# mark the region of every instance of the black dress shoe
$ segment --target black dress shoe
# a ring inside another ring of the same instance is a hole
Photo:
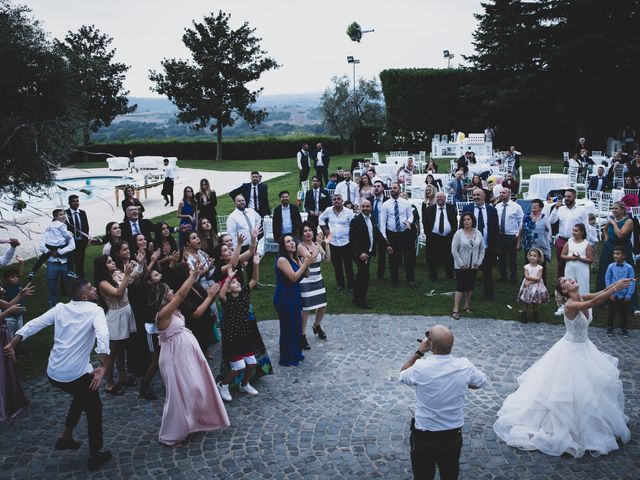
[[[81,443],[73,439],[69,439],[61,437],[56,440],[55,449],[58,450],[77,450],[81,448]]]
[[[100,451],[94,454],[91,454],[87,462],[87,470],[94,470],[105,464],[107,462],[112,458],[112,454],[108,451]]]
[[[301,348],[304,350],[310,350],[311,348],[307,340],[306,335],[302,335],[301,340]]]
[[[322,329],[320,325],[317,326],[313,325],[312,326],[312,330],[314,334],[318,335],[319,338],[323,340],[327,338],[326,334]]]

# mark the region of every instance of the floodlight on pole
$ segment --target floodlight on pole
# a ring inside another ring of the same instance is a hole
[[[448,64],[447,68],[451,68],[451,59],[453,59],[455,55],[448,50],[444,50],[443,53],[444,58],[448,60]]]
[[[354,113],[354,119],[357,125],[357,112],[356,89],[356,64],[360,64],[360,60],[355,58],[352,56],[347,56],[347,60],[348,64],[353,64],[353,91]],[[354,154],[356,153],[355,134],[354,137]]]

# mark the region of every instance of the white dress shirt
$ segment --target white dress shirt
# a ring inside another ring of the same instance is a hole
[[[259,207],[259,195],[258,184],[254,184],[252,183],[251,185],[249,201],[248,200],[247,207],[256,210],[254,211],[258,211]]]
[[[585,208],[574,203],[574,207],[570,209],[564,205],[559,208],[553,208],[549,216],[549,220],[552,224],[559,221],[559,226],[558,235],[567,239],[572,238],[572,230],[575,225],[582,222],[586,226],[588,223],[588,214]]]
[[[407,385],[416,387],[416,396],[415,427],[420,430],[433,431],[449,430],[462,427],[464,423],[464,401],[469,385],[480,388],[487,383],[487,376],[475,367],[467,358],[456,358],[451,355],[428,355],[423,359],[417,360],[413,366],[401,372],[400,381]]]
[[[334,207],[329,207],[319,216],[319,224],[322,225],[328,224],[329,229],[332,234],[332,239],[330,244],[339,247],[349,244],[349,236],[350,224],[355,215],[351,209],[343,208],[338,214],[334,209]]]
[[[293,230],[291,216],[291,210],[289,205],[285,206],[287,207],[281,205],[282,225],[282,234],[289,234],[294,233]]]
[[[352,204],[356,205],[360,205],[360,198],[359,187],[356,183],[351,180],[347,182],[346,180],[341,182],[336,186],[334,194],[337,195],[341,195],[343,200],[346,203],[349,199]]]
[[[91,351],[97,339],[96,354],[109,354],[109,336],[106,318],[103,309],[93,302],[72,300],[67,304],[59,303],[42,315],[27,323],[15,333],[22,336],[24,340],[48,326],[54,325],[54,343],[49,357],[47,372],[48,376],[56,381],[66,383],[76,380],[85,374],[93,372],[93,366],[89,363]]]
[[[166,166],[164,172],[164,178],[169,178],[174,179],[175,177],[175,167],[172,165],[170,164]]]
[[[391,198],[384,202],[381,209],[379,222],[381,226],[381,232],[386,240],[386,231],[396,232],[395,217],[395,203],[397,199],[398,204],[400,227],[400,233],[410,228],[404,222],[413,222],[413,213],[410,202],[400,197],[396,199]]]
[[[370,254],[373,249],[374,243],[373,222],[370,216],[365,215],[363,213],[363,215],[364,220],[367,227],[370,243],[370,247],[369,252]]]
[[[317,152],[316,162],[316,166],[324,166],[323,161],[322,154],[322,150],[321,150]]]
[[[483,235],[485,249],[488,245],[488,233],[489,229],[488,220],[488,214],[487,207],[486,203],[482,205],[483,224],[484,222]],[[476,224],[478,224],[479,213],[480,209],[475,203],[474,205],[474,215],[476,219]]]
[[[446,206],[441,207],[436,204],[436,214],[435,219],[434,226],[432,230],[432,233],[443,236],[447,236],[451,231],[451,226],[448,220]],[[440,218],[442,215],[444,218],[444,230],[442,234],[439,232]]]
[[[262,220],[256,211],[250,208],[246,208],[243,212],[236,208],[229,216],[227,220],[227,233],[231,236],[234,247],[237,246],[237,234],[241,233],[245,238],[241,246],[249,246],[251,239],[251,231],[257,226],[261,225]]]
[[[66,224],[54,220],[46,229],[39,247],[39,251],[42,253],[49,253],[52,251],[45,245],[60,245],[61,247],[57,251],[60,256],[49,256],[46,262],[65,264],[67,263],[67,259],[64,255],[74,250],[75,250],[75,242],[72,235],[67,229]],[[49,243],[53,241],[57,243]]]
[[[10,263],[16,250],[16,247],[11,246],[5,253],[1,259],[0,257],[0,266],[2,266],[6,265]]]
[[[501,234],[513,236],[518,235],[522,227],[524,215],[523,211],[520,205],[512,201],[508,201],[505,205],[504,201],[499,203],[495,206],[498,216],[498,225],[501,230],[501,226],[503,210],[506,208],[505,227],[505,232],[500,231]]]
[[[302,150],[297,153],[297,165],[299,170],[302,170],[303,166],[302,165],[302,156],[303,158]],[[305,151],[306,154],[309,158],[310,160],[310,155],[309,151]]]

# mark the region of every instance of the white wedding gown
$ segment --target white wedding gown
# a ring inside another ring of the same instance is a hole
[[[565,319],[566,334],[525,372],[517,378],[519,388],[505,399],[494,426],[495,433],[510,446],[526,450],[539,450],[547,455],[559,456],[566,452],[577,458],[583,456],[586,451],[596,456],[618,449],[616,437],[626,444],[630,438],[630,432],[627,426],[628,417],[624,415],[624,398],[622,382],[619,378],[618,359],[598,350],[588,338],[588,327],[592,318],[589,310],[589,317],[580,311],[574,320]]]

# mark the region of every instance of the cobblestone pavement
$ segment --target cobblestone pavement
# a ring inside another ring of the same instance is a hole
[[[151,402],[140,400],[134,388],[121,397],[103,397],[104,409],[105,447],[113,452],[115,458],[89,477],[85,469],[87,452],[86,423],[82,419],[75,436],[84,444],[78,452],[57,452],[52,449],[65,417],[70,397],[51,388],[44,378],[25,384],[32,405],[15,419],[0,425],[0,478],[56,478],[236,479],[369,478],[399,479],[411,477],[408,453],[408,425],[414,401],[414,390],[397,382],[400,367],[414,350],[425,329],[438,322],[453,327],[456,338],[454,354],[467,357],[492,378],[491,386],[468,394],[460,477],[466,479],[639,479],[640,455],[640,371],[637,360],[640,353],[640,333],[632,331],[632,338],[605,337],[602,329],[593,328],[590,335],[597,347],[619,358],[632,434],[631,442],[610,455],[596,458],[550,457],[540,453],[516,451],[497,440],[491,426],[504,397],[515,389],[515,378],[563,335],[564,327],[478,319],[455,321],[436,317],[394,317],[386,315],[328,315],[322,323],[329,337],[325,342],[310,337],[312,347],[300,368],[277,367],[278,322],[260,322],[260,328],[273,360],[275,374],[254,382],[261,395],[250,398],[237,393],[227,408],[232,425],[226,431],[192,435],[184,447],[173,449],[161,446],[157,441],[162,411],[162,400]],[[157,392],[164,394],[159,377],[154,385]],[[217,372],[219,359],[212,362]]]

